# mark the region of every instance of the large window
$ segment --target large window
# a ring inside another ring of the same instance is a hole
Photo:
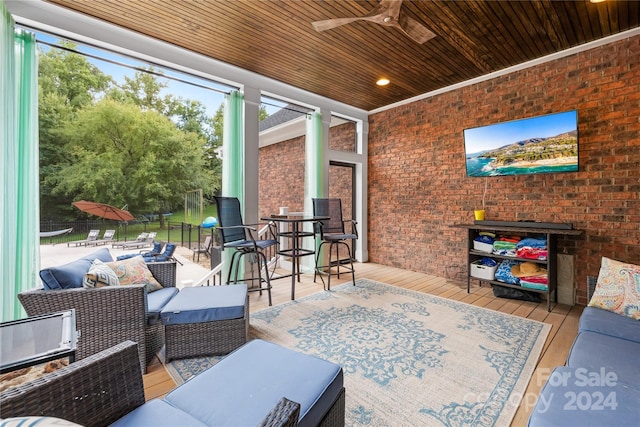
[[[222,143],[222,108],[225,95],[235,88],[195,75],[160,66],[90,46],[82,45],[42,33],[36,33],[39,49],[39,112],[41,220],[48,221],[77,218],[78,212],[70,205],[73,200],[86,199],[128,208],[136,216],[182,209],[187,192],[202,189],[206,199],[219,192],[221,185],[221,167],[217,152]]]

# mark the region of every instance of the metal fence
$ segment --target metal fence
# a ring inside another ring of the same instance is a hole
[[[40,244],[61,244],[86,238],[90,230],[100,230],[99,239],[106,230],[115,230],[114,241],[120,241],[135,240],[140,233],[153,231],[157,232],[156,240],[179,244],[190,249],[198,248],[200,243],[204,241],[207,235],[213,235],[213,229],[207,229],[192,224],[172,222],[165,220],[164,228],[160,228],[159,222],[140,222],[130,223],[106,220],[79,220],[75,221],[41,221],[40,226],[40,232],[47,234],[40,237]],[[69,232],[63,234],[63,230],[73,229]],[[61,234],[53,234],[58,231]]]

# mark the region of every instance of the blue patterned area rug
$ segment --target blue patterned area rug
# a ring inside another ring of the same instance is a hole
[[[550,325],[360,278],[355,286],[347,284],[252,314],[250,320],[252,337],[265,339],[299,351],[333,361],[343,367],[345,375],[346,399],[346,425],[351,426],[503,426],[509,425],[525,392],[550,329]],[[216,363],[220,358],[211,357],[173,361],[167,367],[170,374],[179,384]]]

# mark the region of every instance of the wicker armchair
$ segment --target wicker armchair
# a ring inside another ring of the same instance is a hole
[[[29,316],[33,316],[72,309],[76,310],[76,326],[80,333],[77,346],[76,359],[82,359],[130,339],[138,344],[139,359],[142,372],[146,372],[146,367],[148,363],[164,344],[164,330],[160,321],[150,325],[147,320],[148,310],[145,285],[134,285],[129,286],[95,288],[91,289],[80,288],[57,290],[34,289],[19,294],[18,298]],[[176,262],[147,263],[147,265],[154,276],[164,287],[176,287]]]
[[[0,393],[0,412],[4,418],[28,416],[47,416],[61,418],[81,425],[98,427],[110,425],[145,402],[143,381],[140,369],[135,361],[136,343],[127,341],[88,357],[36,380]],[[298,420],[300,405],[283,398],[259,425],[267,427],[294,427],[298,425]],[[212,383],[212,387],[220,386]]]
[[[26,416],[48,416],[60,418],[85,426],[107,426],[145,402],[142,375],[138,365],[135,361],[138,351],[136,343],[128,341],[78,361],[38,379],[0,393],[0,412],[3,418]]]

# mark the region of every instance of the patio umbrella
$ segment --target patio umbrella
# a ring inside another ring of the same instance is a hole
[[[101,203],[81,200],[71,204],[73,205],[82,211],[89,214],[108,219],[120,221],[129,221],[135,219],[133,215],[129,212],[110,205]]]

